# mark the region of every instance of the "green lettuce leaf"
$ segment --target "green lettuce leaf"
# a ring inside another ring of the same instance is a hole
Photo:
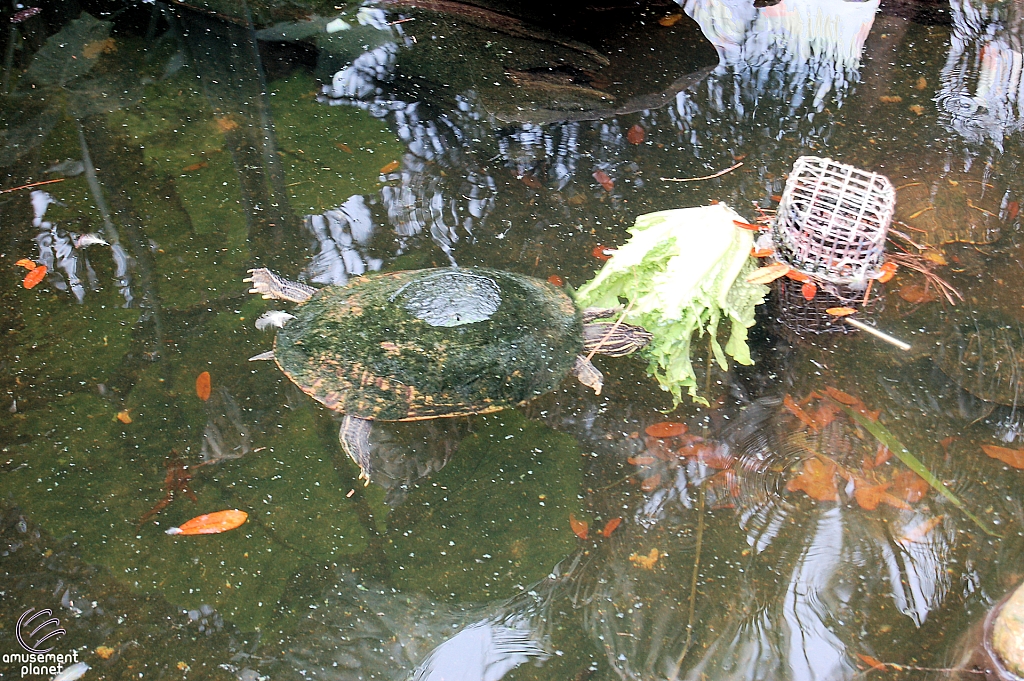
[[[616,250],[597,275],[577,292],[577,301],[581,307],[615,307],[626,304],[629,309],[624,321],[642,326],[655,336],[644,352],[649,361],[648,371],[673,398],[673,408],[681,402],[683,387],[696,402],[707,403],[698,393],[691,357],[692,338],[708,334],[714,358],[723,370],[728,369],[727,354],[740,364],[752,364],[747,342],[747,329],[755,323],[755,306],[764,302],[767,286],[746,283],[745,278],[757,265],[749,255],[753,244],[753,232],[735,226],[733,220],[744,221],[742,217],[722,203],[716,205],[663,211],[639,216],[630,232],[632,236],[628,242]],[[717,338],[718,325],[723,321],[730,322],[730,336],[723,349]]]

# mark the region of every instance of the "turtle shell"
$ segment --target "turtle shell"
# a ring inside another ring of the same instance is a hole
[[[1007,405],[1024,404],[1024,330],[1017,324],[995,319],[976,319],[955,327],[940,344],[935,359],[940,369],[963,389],[982,400]]]
[[[295,310],[295,316],[276,334],[274,354],[278,366],[299,388],[329,408],[366,419],[401,421],[481,413],[516,405],[556,388],[572,368],[583,344],[581,316],[569,296],[545,281],[517,274],[481,268],[440,268],[372,274],[352,280],[347,286],[323,288]]]
[[[950,173],[933,180],[909,181],[896,188],[896,219],[913,229],[909,235],[915,242],[930,246],[937,246],[948,243],[991,244],[1000,238],[1007,215],[1008,196],[1005,190],[978,172],[966,173]]]

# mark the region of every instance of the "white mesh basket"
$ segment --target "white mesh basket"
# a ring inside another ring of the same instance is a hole
[[[895,193],[893,186],[885,176],[869,172],[825,158],[805,156],[797,159],[785,187],[773,227],[773,238],[777,257],[792,267],[822,280],[863,290],[869,280],[881,276],[885,242],[894,211]]]

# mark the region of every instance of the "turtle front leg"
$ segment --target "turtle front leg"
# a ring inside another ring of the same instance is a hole
[[[361,472],[358,479],[365,479],[364,486],[369,485],[371,469],[369,436],[372,429],[372,421],[347,414],[345,414],[339,433],[339,440],[344,450],[359,467]]]
[[[582,384],[593,389],[597,395],[600,395],[603,385],[603,374],[587,359],[583,355],[578,355],[572,372]]]
[[[316,292],[315,288],[285,279],[265,268],[248,269],[250,276],[242,281],[252,283],[252,287],[249,292],[261,294],[264,299],[275,299],[298,303],[306,302]]]

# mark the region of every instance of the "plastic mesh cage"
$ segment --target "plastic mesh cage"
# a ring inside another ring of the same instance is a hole
[[[895,204],[895,189],[885,176],[869,172],[825,158],[805,156],[797,159],[785,187],[773,227],[773,238],[778,258],[796,269],[837,284],[851,284],[863,290],[867,280],[880,277],[885,243]]]
[[[805,299],[802,292],[802,283],[783,277],[773,282],[776,319],[787,329],[798,336],[805,336],[809,334],[852,333],[856,330],[838,318],[825,312],[830,308],[839,307],[851,307],[867,313],[881,311],[884,306],[884,288],[877,284],[872,288],[867,304],[863,303],[866,291],[854,289],[845,285],[819,287],[814,297],[810,300]]]

